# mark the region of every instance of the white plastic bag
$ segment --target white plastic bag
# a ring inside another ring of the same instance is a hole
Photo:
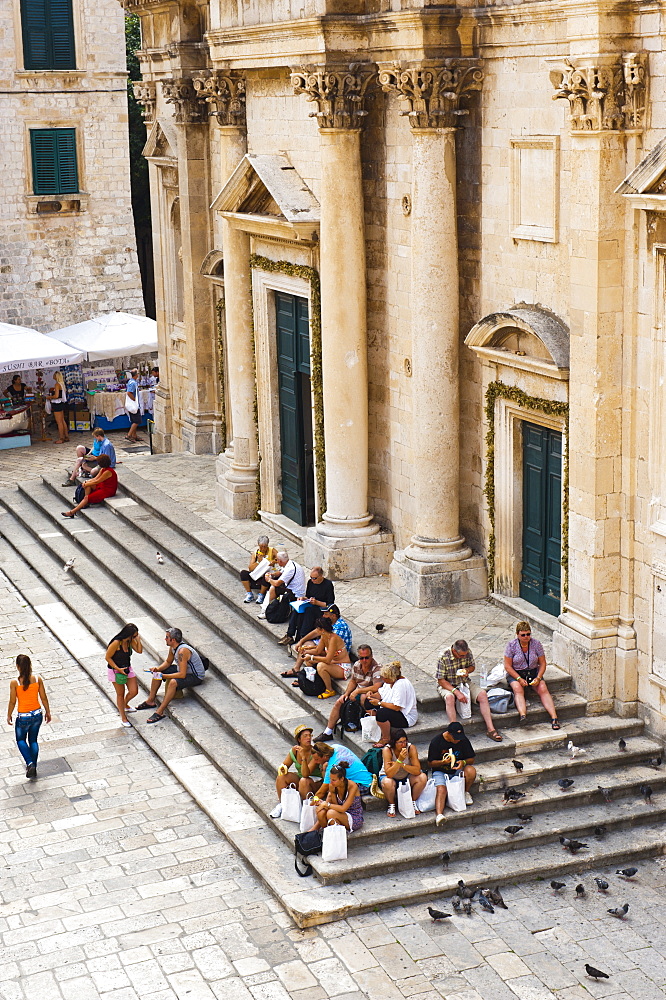
[[[464,774],[462,773],[451,776],[446,775],[446,783],[447,793],[446,804],[454,811],[458,812],[466,810],[465,788]]]
[[[466,703],[456,699],[456,710],[458,715],[461,720],[467,720],[471,718],[472,713],[470,687],[465,683],[461,683],[458,685],[458,689],[467,699]]]
[[[296,786],[293,784],[282,790],[280,801],[282,806],[282,811],[281,818],[286,821],[300,823],[301,811],[301,798]]]
[[[316,821],[316,808],[312,803],[313,794],[309,794],[302,805],[300,819],[300,832],[302,833],[310,830],[314,825]]]
[[[330,820],[328,826],[323,830],[322,853],[322,861],[330,862],[347,859],[347,832],[344,826],[335,822],[334,820]]]
[[[124,406],[125,410],[129,413],[136,414],[139,409],[139,405],[137,399],[132,399],[126,392]]]
[[[361,718],[362,742],[373,743],[379,741],[381,734],[376,718],[372,715],[368,715]]]
[[[429,778],[421,795],[415,803],[416,807],[421,813],[435,809],[436,793],[436,787],[433,778]]]
[[[397,788],[397,803],[399,814],[408,819],[414,818],[415,814],[410,782],[408,780],[403,782],[399,782]]]
[[[486,680],[486,687],[487,689],[506,681],[505,680],[506,675],[503,661],[495,665],[488,674]]]

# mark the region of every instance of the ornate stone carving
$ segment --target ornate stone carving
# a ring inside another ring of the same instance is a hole
[[[472,93],[481,89],[484,74],[478,62],[453,59],[434,64],[423,63],[416,66],[387,65],[380,67],[379,82],[384,92],[397,91],[407,104],[407,109],[401,113],[409,117],[411,128],[453,128],[457,126],[459,117],[468,113],[467,109],[461,108],[461,101]]]
[[[161,80],[163,93],[166,103],[175,105],[175,121],[180,124],[198,124],[206,122],[208,118],[207,106],[205,101],[195,89],[192,80],[188,78]]]
[[[156,84],[152,82],[140,80],[138,81],[133,81],[132,84],[135,100],[143,107],[142,116],[147,124],[154,123],[156,102]]]
[[[245,78],[243,74],[235,70],[223,71],[218,70],[211,74],[194,77],[192,81],[195,90],[201,99],[207,103],[209,116],[214,117],[220,126],[233,126],[245,129],[246,122],[245,111]]]
[[[364,64],[352,64],[346,67],[332,68],[321,66],[312,66],[292,71],[291,80],[296,94],[305,94],[308,100],[317,103],[318,110],[311,113],[311,117],[316,117],[320,128],[362,129],[367,112],[364,108],[365,95],[369,85],[376,74],[374,67]]]
[[[569,115],[571,132],[635,130],[643,127],[645,103],[646,70],[644,53],[630,53],[620,57],[600,57],[592,61],[580,59],[575,62],[565,58],[565,70],[551,70],[550,79],[556,91],[552,99],[568,99],[570,108]]]

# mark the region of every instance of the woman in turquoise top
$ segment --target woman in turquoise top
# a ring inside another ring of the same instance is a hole
[[[313,754],[312,743],[312,729],[304,725],[298,725],[294,731],[296,742],[279,768],[275,784],[278,801],[277,805],[270,813],[271,818],[279,818],[282,811],[280,800],[283,789],[294,784],[301,792],[302,799],[311,792],[315,791],[322,781],[322,775],[319,767],[310,766],[311,759]]]

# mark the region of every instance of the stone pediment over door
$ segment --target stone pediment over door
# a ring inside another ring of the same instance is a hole
[[[148,135],[146,143],[142,151],[142,155],[148,159],[177,159],[177,134],[173,126],[165,122],[156,121],[153,125]]]
[[[520,303],[505,311],[488,314],[469,331],[464,343],[485,361],[565,381],[569,378],[569,329],[559,317],[540,306]]]
[[[306,242],[317,242],[320,217],[319,202],[284,154],[246,154],[213,201],[211,208],[219,212],[232,224],[250,233]]]
[[[649,209],[659,211],[666,211],[666,139],[663,139],[647,154],[618,187],[614,193],[628,197],[637,208]]]

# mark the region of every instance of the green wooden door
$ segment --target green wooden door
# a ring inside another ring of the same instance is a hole
[[[302,525],[314,524],[314,501],[313,447],[310,371],[310,351],[308,305],[305,299],[281,293],[275,293],[277,334],[279,407],[281,442],[282,514]]]
[[[559,432],[523,421],[523,554],[520,596],[550,614],[560,615],[561,561],[562,451],[562,436]]]

